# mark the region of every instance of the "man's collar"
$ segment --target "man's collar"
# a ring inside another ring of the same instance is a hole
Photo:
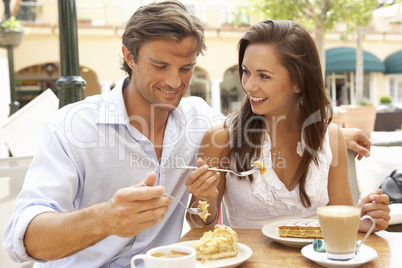
[[[97,120],[97,123],[102,124],[118,124],[129,125],[129,120],[124,101],[123,96],[123,89],[127,86],[130,81],[128,77],[118,83],[111,91],[105,94],[104,101],[99,104],[99,112]],[[188,112],[183,110],[183,106],[179,105],[175,110],[169,113],[168,123],[167,127],[172,134],[177,137],[177,136],[181,130],[184,130],[183,126],[185,125],[185,113]]]
[[[99,112],[97,120],[97,123],[104,124],[128,124],[128,117],[123,97],[122,92],[125,86],[129,83],[128,77],[118,83],[111,91],[104,95],[104,101],[99,104]]]

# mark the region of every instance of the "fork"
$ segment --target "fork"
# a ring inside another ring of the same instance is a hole
[[[189,208],[184,205],[180,200],[172,196],[165,193],[164,196],[170,197],[171,198],[176,201],[191,214],[200,215],[204,213],[200,208]],[[150,187],[148,186],[144,183],[142,181],[142,185],[145,187]]]
[[[229,172],[234,174],[240,177],[248,176],[249,175],[260,170],[260,168],[256,167],[255,167],[251,169],[246,171],[240,172],[235,171],[227,169],[212,168],[208,168],[208,170],[214,171]],[[184,169],[196,169],[199,167],[193,166],[184,166],[182,167],[177,167],[175,168]]]
[[[188,211],[189,213],[197,215],[200,215],[204,213],[200,208],[189,208],[184,205],[180,200],[170,195],[166,194],[163,195],[171,198],[176,201]]]

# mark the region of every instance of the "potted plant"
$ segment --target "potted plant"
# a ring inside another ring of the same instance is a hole
[[[375,125],[375,131],[391,131],[400,130],[402,123],[402,109],[399,109],[392,104],[392,97],[387,95],[382,95],[380,98],[380,104],[377,108],[377,119]]]
[[[77,21],[78,25],[84,26],[88,26],[92,25],[92,19],[88,18],[78,18]]]
[[[249,30],[251,25],[249,23],[243,22],[239,24],[238,27],[239,30],[245,31]]]
[[[392,31],[399,31],[401,27],[402,23],[402,21],[398,20],[393,20],[395,21],[392,21],[389,23]]]
[[[341,105],[342,109],[346,110],[345,125],[346,128],[358,128],[362,130],[368,137],[370,137],[375,125],[377,108],[369,101],[362,100],[356,105]]]
[[[24,34],[24,28],[21,24],[19,20],[18,20],[14,17],[10,17],[10,18],[3,21],[0,21],[0,47],[5,47],[10,46],[14,47],[18,46],[21,42],[23,38]]]
[[[233,30],[235,27],[234,23],[230,22],[226,22],[222,24],[221,27],[222,29],[227,30]]]
[[[380,104],[388,104],[392,103],[392,99],[391,96],[386,95],[382,95],[380,98]]]

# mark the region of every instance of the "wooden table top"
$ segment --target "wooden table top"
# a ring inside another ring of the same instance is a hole
[[[301,254],[301,248],[293,248],[280,244],[265,236],[260,229],[234,229],[237,233],[239,242],[248,246],[252,249],[253,253],[250,258],[238,267],[243,268],[280,267],[322,267],[308,259]],[[377,251],[378,257],[368,263],[362,265],[359,267],[379,267],[384,268],[389,267],[393,268],[402,267],[402,233],[382,231],[370,235],[366,241],[365,245],[369,246]],[[186,233],[178,242],[180,242],[200,239],[204,232],[214,229],[212,228],[195,228]],[[362,239],[365,233],[358,233],[358,239]]]

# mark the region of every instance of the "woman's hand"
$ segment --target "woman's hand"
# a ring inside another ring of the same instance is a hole
[[[361,217],[367,215],[372,217],[375,221],[376,225],[372,232],[380,231],[386,229],[389,225],[390,216],[389,199],[388,195],[382,194],[382,189],[379,189],[365,197],[359,202],[357,206],[361,208]],[[366,220],[360,222],[359,229],[360,232],[366,232],[370,229],[371,225],[371,221]]]
[[[370,156],[370,152],[371,142],[367,136],[366,136],[362,130],[355,128],[341,128],[342,133],[346,142],[347,149],[353,150],[355,152],[355,156],[357,156],[357,159],[360,160],[364,157],[368,157]]]
[[[186,180],[185,185],[187,186],[189,193],[190,193],[200,199],[208,201],[216,199],[219,193],[217,188],[218,182],[219,184],[220,173],[216,171],[212,171],[208,170],[209,166],[205,164],[205,162],[200,158],[198,158],[197,163],[198,169],[190,173]]]

